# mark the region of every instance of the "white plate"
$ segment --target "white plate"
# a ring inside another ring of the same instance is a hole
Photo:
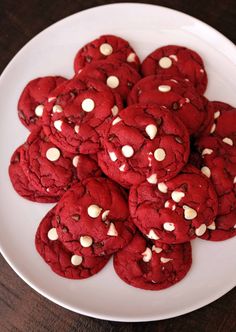
[[[199,240],[193,241],[193,265],[187,277],[171,288],[157,292],[140,290],[127,285],[116,276],[111,261],[99,274],[86,280],[78,281],[63,279],[52,272],[37,253],[34,247],[34,236],[40,220],[52,206],[28,202],[15,193],[8,178],[8,164],[14,149],[24,141],[28,133],[18,119],[16,109],[17,101],[23,88],[28,81],[39,76],[60,74],[69,77],[73,75],[73,59],[76,52],[81,46],[102,34],[116,34],[127,39],[134,47],[142,59],[157,47],[166,44],[182,44],[190,47],[200,53],[205,61],[209,82],[206,97],[235,104],[236,79],[236,50],[234,45],[222,35],[207,25],[185,14],[162,7],[140,4],[115,4],[90,9],[71,16],[55,24],[41,33],[32,40],[18,53],[5,70],[0,79],[0,108],[1,112],[0,131],[0,164],[0,218],[1,222],[0,243],[2,253],[8,262],[24,281],[40,293],[58,304],[79,313],[99,318],[120,321],[145,321],[169,318],[186,313],[201,307],[217,299],[236,285],[236,238],[219,243],[213,243]]]

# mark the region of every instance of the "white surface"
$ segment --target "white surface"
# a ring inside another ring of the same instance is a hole
[[[111,261],[102,272],[89,279],[81,281],[74,281],[61,278],[52,272],[37,253],[34,247],[34,236],[39,222],[52,205],[32,203],[21,198],[14,192],[8,177],[8,165],[13,150],[26,139],[27,132],[18,119],[16,109],[17,101],[23,88],[28,81],[39,76],[60,74],[69,77],[73,75],[73,59],[77,50],[86,43],[103,34],[116,34],[129,40],[142,60],[149,53],[159,46],[172,43],[185,45],[191,47],[203,56],[209,78],[209,87],[207,91],[207,97],[235,104],[236,79],[236,53],[235,46],[218,32],[201,22],[181,13],[157,6],[129,4],[114,4],[100,7],[84,11],[62,20],[41,33],[28,43],[14,58],[3,73],[0,80],[0,108],[1,112],[0,131],[0,166],[0,219],[1,225],[0,240],[1,250],[5,258],[13,268],[29,285],[48,298],[57,303],[76,312],[104,319],[124,321],[144,321],[162,319],[176,316],[201,307],[217,299],[236,285],[236,238],[219,243],[213,243],[199,240],[193,241],[193,264],[190,272],[180,283],[166,290],[157,292],[140,290],[127,285],[116,276]]]

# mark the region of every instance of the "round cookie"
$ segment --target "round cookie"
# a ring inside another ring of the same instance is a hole
[[[97,60],[107,60],[109,61],[118,60],[128,64],[134,68],[134,69],[138,70],[140,65],[140,61],[137,55],[133,49],[126,40],[116,36],[112,35],[103,35],[89,43],[84,46],[78,52],[74,60],[74,67],[75,73],[78,73],[81,69]]]
[[[36,249],[45,262],[46,262],[55,273],[63,277],[71,279],[82,279],[87,278],[99,272],[107,263],[110,257],[111,256],[95,257],[86,257],[79,255],[77,255],[72,252],[68,251],[58,239],[58,236],[56,230],[52,225],[52,221],[55,216],[55,208],[54,208],[48,212],[41,222],[37,230],[35,238],[35,243]]]
[[[43,121],[41,121],[44,108],[44,104],[50,97],[50,93],[58,86],[62,83],[66,81],[66,79],[62,77],[58,76],[48,76],[46,77],[41,77],[30,81],[26,86],[21,94],[20,98],[18,102],[18,115],[20,120],[24,126],[31,130],[37,125],[41,125]]]
[[[37,190],[29,180],[28,176],[27,175],[23,170],[22,166],[21,161],[22,150],[24,150],[24,145],[22,145],[16,149],[11,158],[11,159],[8,171],[9,171],[9,176],[14,189],[18,194],[26,199],[34,202],[47,203],[53,203],[59,200],[59,197],[53,196],[51,196],[48,192],[44,193],[41,192]]]
[[[146,57],[141,66],[141,69],[143,76],[155,75],[164,76],[168,75],[173,78],[178,77],[182,77],[188,81],[192,82],[192,83],[199,93],[202,94],[205,92],[207,85],[207,76],[202,58],[194,51],[186,47],[173,45],[168,45],[159,48]]]
[[[189,242],[181,244],[172,245],[157,243],[153,244],[137,232],[131,242],[123,249],[114,255],[113,265],[118,276],[124,281],[130,285],[147,290],[162,290],[175,284],[185,277],[191,266],[192,262],[191,244]]]
[[[119,114],[112,122],[103,141],[103,150],[98,153],[98,161],[101,168],[106,175],[122,185],[128,188],[132,185],[146,180],[151,183],[155,183],[163,181],[175,176],[183,167],[187,162],[189,154],[189,136],[187,130],[180,120],[172,114],[167,109],[153,105],[149,106],[140,104],[136,104],[123,109]]]
[[[131,216],[133,221],[140,230],[150,239],[170,244],[187,242],[197,236],[200,237],[205,233],[208,226],[212,224],[216,216],[218,207],[217,197],[211,182],[204,176],[193,166],[187,166],[183,171],[174,178],[165,182],[160,182],[155,186],[145,182],[131,188],[129,198],[129,204]]]
[[[106,122],[115,115],[112,113],[116,104],[116,100],[110,89],[104,84],[96,80],[88,79],[81,80],[76,77],[55,89],[52,96],[53,100],[45,104],[45,111],[43,115],[43,128],[45,133],[54,144],[66,151],[73,153],[92,154],[97,152],[100,146],[100,137],[105,132]]]
[[[55,196],[57,199],[63,195],[67,190],[76,181],[76,169],[73,165],[73,155],[63,151],[50,142],[41,129],[42,128],[35,128],[29,136],[21,152],[21,165],[24,172],[27,176],[31,185],[44,195]]]
[[[182,78],[168,79],[160,78],[159,76],[153,75],[154,76],[149,76],[142,79],[137,83],[136,83],[128,97],[128,104],[130,105],[135,103],[154,104],[167,107],[170,110],[181,119],[189,131],[190,134],[197,134],[205,118],[206,114],[204,106],[204,100],[197,92],[190,83],[186,82]]]
[[[136,70],[127,64],[121,61],[116,60],[110,61],[102,60],[104,61],[98,61],[94,62],[90,65],[81,70],[78,76],[81,79],[88,77],[91,78],[96,79],[102,82],[108,86],[115,93],[120,95],[125,102],[129,93],[135,84],[139,81],[141,77]]]
[[[110,180],[105,178],[89,178],[75,185],[68,190],[58,204],[56,210],[56,215],[54,227],[56,227],[59,237],[67,249],[79,255],[89,256],[106,255],[110,254],[124,247],[131,239],[135,230],[134,224],[130,221],[127,198],[122,189],[116,184]]]

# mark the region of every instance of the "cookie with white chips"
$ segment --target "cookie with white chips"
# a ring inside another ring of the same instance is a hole
[[[171,244],[185,242],[201,236],[206,232],[207,228],[214,222],[218,209],[218,205],[217,196],[211,182],[194,167],[187,165],[182,172],[172,179],[165,182],[161,182],[156,185],[151,185],[145,182],[131,188],[129,198],[129,204],[131,216],[133,221],[143,234],[145,234],[149,239]]]
[[[41,121],[43,113],[44,107],[45,102],[49,99],[50,101],[50,94],[55,88],[67,80],[63,77],[57,76],[48,76],[46,77],[41,77],[30,81],[25,87],[19,99],[18,104],[18,115],[20,120],[24,126],[31,130],[37,125],[42,125],[42,121]]]
[[[144,76],[155,75],[164,76],[169,75],[174,79],[179,76],[191,82],[200,94],[204,93],[206,89],[208,80],[203,61],[199,54],[192,50],[186,47],[174,45],[167,45],[157,49],[146,57],[141,66],[142,73]]]
[[[110,257],[111,256],[95,257],[85,257],[71,252],[65,248],[58,238],[58,235],[55,227],[53,227],[52,222],[55,217],[55,207],[48,212],[39,225],[35,237],[35,245],[36,249],[45,262],[46,262],[55,273],[63,277],[71,279],[84,279],[89,277],[99,272],[107,263]]]
[[[107,60],[109,61],[114,60],[118,60],[128,64],[134,68],[134,69],[138,70],[140,65],[140,61],[136,53],[127,41],[117,36],[111,35],[104,35],[96,39],[83,46],[78,52],[74,60],[74,67],[75,73],[78,73],[81,69],[97,60]]]
[[[79,255],[90,256],[101,256],[110,254],[122,248],[132,239],[135,229],[135,225],[130,221],[127,197],[123,190],[115,183],[109,179],[105,178],[89,178],[79,183],[74,185],[67,191],[57,205],[55,215],[54,226],[57,230],[59,238],[67,249]]]
[[[116,272],[119,277],[128,284],[135,287],[150,290],[159,290],[167,288],[175,284],[185,277],[191,267],[192,261],[192,255],[190,242],[172,245],[157,243],[154,244],[139,233],[137,232],[131,242],[123,249],[114,255],[113,265]]]
[[[136,104],[123,109],[115,119],[110,122],[109,128],[103,140],[103,149],[98,154],[98,161],[101,168],[106,175],[128,189],[131,185],[146,181],[153,184],[172,178],[181,170],[188,160],[189,152],[189,135],[187,130],[181,121],[169,111],[165,108],[140,104]]]

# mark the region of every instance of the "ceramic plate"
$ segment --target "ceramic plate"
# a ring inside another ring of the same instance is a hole
[[[73,58],[80,47],[102,34],[116,34],[128,40],[142,59],[157,47],[168,44],[182,44],[199,52],[204,59],[209,79],[209,85],[205,96],[211,99],[216,99],[235,104],[236,78],[236,50],[234,45],[218,32],[200,21],[179,12],[161,7],[134,3],[132,4],[117,4],[102,6],[77,13],[51,26],[32,39],[13,59],[0,77],[0,109],[1,113],[0,130],[0,164],[0,220],[1,225],[0,242],[2,254],[19,276],[33,288],[49,299],[64,307],[86,315],[104,319],[120,321],[148,321],[168,318],[183,314],[204,306],[222,296],[236,285],[236,238],[219,243],[214,243],[198,240],[193,241],[193,265],[187,276],[178,284],[168,289],[158,292],[141,290],[129,286],[119,279],[113,270],[111,261],[100,273],[86,280],[78,281],[63,279],[52,272],[37,253],[34,247],[34,236],[39,222],[52,205],[32,203],[25,200],[15,193],[8,178],[8,165],[12,153],[27,137],[28,131],[23,127],[18,119],[16,109],[18,98],[23,88],[28,81],[39,76],[54,75],[58,74],[70,78],[73,74]]]

